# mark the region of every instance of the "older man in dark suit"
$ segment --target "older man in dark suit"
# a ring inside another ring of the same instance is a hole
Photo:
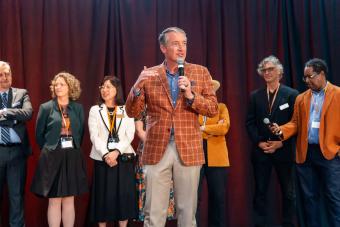
[[[264,79],[266,86],[252,92],[250,98],[250,103],[246,123],[248,133],[253,143],[254,147],[252,154],[252,159],[255,181],[254,212],[255,226],[267,226],[267,191],[271,176],[272,169],[275,168],[281,188],[282,198],[282,210],[283,226],[293,226],[293,218],[295,211],[295,196],[293,171],[294,169],[294,141],[291,139],[281,143],[279,138],[271,133],[268,122],[276,122],[283,124],[289,121],[293,114],[295,99],[299,92],[280,83],[283,73],[283,67],[279,60],[274,56],[269,56],[261,61],[258,68],[258,72]],[[267,120],[266,125],[263,119]]]
[[[201,165],[205,162],[202,145],[202,139],[198,119],[199,114],[212,117],[218,113],[217,99],[211,83],[211,76],[205,67],[184,62],[187,48],[187,38],[185,33],[181,28],[172,27],[164,30],[159,37],[160,48],[165,57],[165,61],[160,65],[143,70],[128,96],[126,107],[127,114],[131,117],[138,117],[146,106],[147,117],[146,138],[142,158],[146,172],[146,197],[144,226],[150,226],[161,227],[165,225],[171,182],[173,177],[176,208],[178,220],[178,226],[196,227],[195,215],[197,202],[197,190]],[[184,66],[184,74],[180,73]]]
[[[15,88],[11,87],[12,83],[12,75],[10,65],[6,62],[0,61],[0,143],[0,196],[2,196],[4,183],[7,182],[9,195],[10,211],[9,225],[15,227],[25,226],[24,219],[24,203],[23,198],[26,176],[26,161],[28,156],[31,152],[25,124],[32,116],[32,107],[27,90]]]

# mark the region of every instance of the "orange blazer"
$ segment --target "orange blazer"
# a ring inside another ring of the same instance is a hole
[[[132,88],[129,94],[126,103],[126,111],[129,117],[139,118],[142,111],[146,108],[147,117],[146,122],[146,139],[143,150],[142,158],[143,164],[157,164],[162,158],[170,138],[170,131],[173,126],[174,130],[175,142],[180,157],[184,164],[188,166],[201,165],[205,163],[202,144],[202,138],[198,121],[198,115],[200,114],[212,117],[218,113],[217,99],[211,83],[211,76],[206,67],[189,63],[185,63],[184,73],[191,82],[192,91],[195,95],[192,105],[189,105],[182,92],[178,95],[177,104],[173,107],[171,95],[164,64],[159,65],[146,70],[154,70],[158,71],[159,75],[149,79],[144,84],[140,96],[135,97]]]
[[[229,113],[227,108],[225,104],[219,102],[218,106],[219,114],[214,117],[206,119],[205,127],[202,133],[202,137],[207,140],[207,162],[209,167],[225,167],[230,166],[228,155],[228,151],[225,136],[229,130],[230,126],[230,122]],[[200,125],[204,124],[202,115],[200,115],[199,120]]]
[[[328,82],[326,89],[324,102],[322,108],[319,132],[319,141],[321,150],[324,157],[329,160],[333,159],[340,149],[340,88]],[[281,127],[284,139],[287,139],[297,133],[296,156],[296,162],[301,163],[305,162],[307,153],[308,143],[308,126],[310,107],[312,94],[310,89],[297,96],[294,108],[294,112],[291,121]]]

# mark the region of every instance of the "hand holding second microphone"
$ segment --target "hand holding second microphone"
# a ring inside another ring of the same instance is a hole
[[[263,123],[267,125],[273,134],[278,136],[282,136],[282,131],[278,124],[276,123],[269,122],[271,121],[267,118],[264,118],[263,121]]]

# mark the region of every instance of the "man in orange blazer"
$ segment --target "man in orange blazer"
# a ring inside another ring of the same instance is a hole
[[[328,213],[328,221],[330,226],[340,226],[340,123],[340,88],[327,81],[326,77],[328,70],[326,62],[316,58],[308,61],[305,66],[303,79],[309,88],[308,90],[298,96],[295,103],[293,116],[290,122],[281,126],[273,124],[272,129],[273,133],[280,135],[284,141],[297,133],[296,156],[298,178],[303,194],[303,200],[306,226],[311,227],[317,227],[322,226],[319,209],[319,189],[322,185]]]
[[[210,74],[205,67],[184,62],[187,50],[187,38],[185,33],[181,28],[171,27],[164,30],[159,37],[160,48],[165,58],[162,64],[143,70],[129,93],[126,104],[127,114],[131,117],[139,118],[142,111],[146,107],[147,116],[146,139],[143,150],[142,158],[146,174],[146,189],[145,216],[144,227],[154,226],[158,227],[165,226],[171,181],[173,178],[178,226],[192,227],[196,225],[195,215],[197,203],[197,190],[201,165],[204,164],[204,156],[202,146],[202,138],[198,121],[198,114],[212,117],[218,113],[217,99],[212,87]]]

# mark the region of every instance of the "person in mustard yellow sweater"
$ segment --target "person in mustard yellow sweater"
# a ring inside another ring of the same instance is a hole
[[[225,200],[227,177],[227,169],[230,165],[228,155],[228,151],[225,136],[229,130],[230,124],[229,113],[225,104],[219,102],[218,106],[219,114],[211,118],[200,115],[199,120],[200,128],[202,132],[204,153],[206,162],[201,168],[199,188],[198,191],[198,207],[196,215],[197,226],[200,226],[199,210],[201,198],[202,184],[203,177],[206,177],[208,189],[208,226],[221,227],[226,227],[226,198]],[[220,86],[219,82],[215,80],[212,80],[214,90],[217,91]]]

